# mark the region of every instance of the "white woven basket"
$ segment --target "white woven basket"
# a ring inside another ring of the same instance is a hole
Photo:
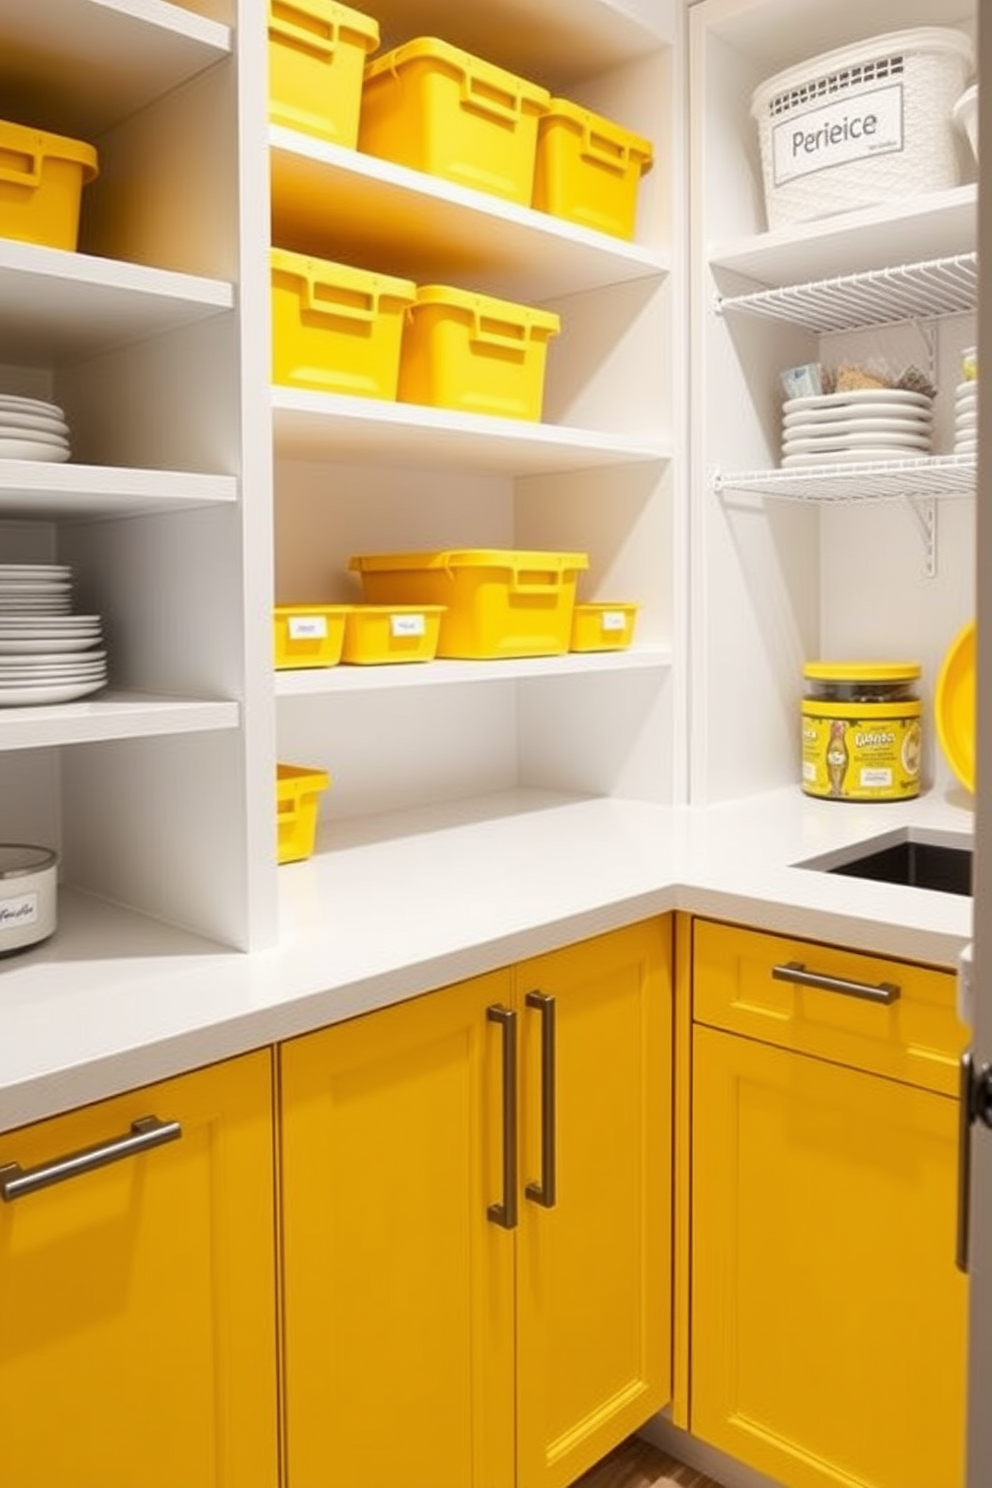
[[[972,156],[978,162],[978,86],[973,84],[961,96],[956,103],[953,113],[954,122],[968,141]]]
[[[952,112],[974,67],[971,39],[955,29],[933,27],[889,33],[823,55],[773,76],[753,92],[751,111],[758,124],[768,225],[771,229],[886,201],[950,188],[959,184],[959,158]]]

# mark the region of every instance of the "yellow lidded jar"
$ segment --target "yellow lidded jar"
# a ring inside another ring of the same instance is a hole
[[[922,745],[921,705],[916,688],[922,670],[917,663],[809,663],[804,669],[807,687],[801,707],[802,735],[802,788],[805,793],[827,799],[855,801],[904,800],[919,795]]]

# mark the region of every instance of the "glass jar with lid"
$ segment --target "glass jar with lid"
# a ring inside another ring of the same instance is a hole
[[[805,666],[806,693],[801,706],[802,740],[802,790],[810,795],[828,799],[853,801],[904,800],[919,795],[922,746],[921,705],[917,691],[922,669],[918,663],[867,662],[815,662]]]

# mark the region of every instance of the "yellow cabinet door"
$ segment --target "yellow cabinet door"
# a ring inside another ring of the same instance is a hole
[[[264,1050],[0,1136],[0,1449],[0,1488],[276,1488],[278,1479],[271,1056]],[[55,1182],[46,1182],[58,1160],[82,1153]]]
[[[670,920],[658,920],[623,929],[522,964],[515,971],[521,1038],[521,1159],[518,1245],[517,1488],[558,1488],[572,1481],[669,1400],[671,1375],[672,1005],[670,987]],[[549,1036],[554,1042],[554,1063],[545,1064]],[[554,1193],[546,1194],[550,1166]]]
[[[695,1434],[790,1488],[958,1488],[963,1480],[966,1282],[955,1266],[956,1102],[950,1097],[699,1025],[694,1031],[690,1426]]]
[[[513,1233],[490,1219],[489,1207],[503,1202],[504,1026],[489,1016],[490,1009],[509,1011],[512,981],[508,972],[482,977],[285,1043],[281,1051],[282,1150],[287,1488],[511,1488],[513,1481]]]

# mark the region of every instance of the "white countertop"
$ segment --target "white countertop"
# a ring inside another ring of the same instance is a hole
[[[709,808],[665,808],[630,802],[514,792],[447,808],[334,825],[333,843],[307,861],[280,868],[280,937],[278,947],[248,954],[233,952],[69,891],[60,892],[58,933],[46,944],[0,960],[0,1131],[325,1025],[657,913],[678,909],[953,969],[972,932],[971,898],[832,875],[794,866],[877,836],[915,835],[959,842],[973,831],[972,801],[962,792],[933,792],[913,802],[870,805],[816,801],[790,789]]]

